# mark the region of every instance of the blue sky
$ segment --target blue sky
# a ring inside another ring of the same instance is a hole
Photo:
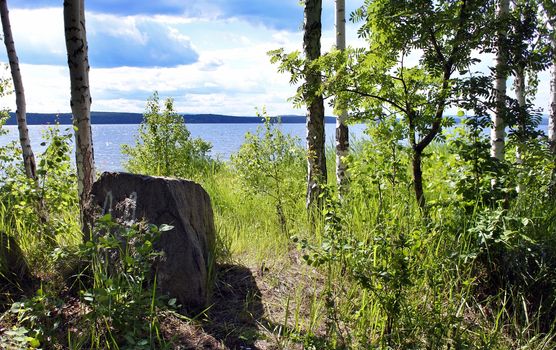
[[[253,115],[256,109],[266,106],[270,114],[304,114],[303,110],[294,109],[287,99],[295,93],[295,87],[290,85],[287,76],[276,73],[276,67],[270,64],[266,51],[282,47],[290,51],[301,49],[303,9],[298,0],[163,0],[154,1],[122,0],[86,0],[86,21],[91,67],[90,76],[94,110],[143,112],[146,98],[156,90],[164,97],[174,97],[177,110],[186,113],[221,113],[237,115]],[[13,32],[21,66],[27,98],[28,112],[69,112],[69,86],[63,30],[63,9],[61,0],[10,0],[9,5]],[[323,50],[331,49],[334,40],[334,1],[326,1],[323,13]],[[3,105],[15,109],[15,97],[9,96],[0,100]],[[348,0],[348,7],[355,8],[360,1]],[[5,52],[0,49],[0,61],[6,62]]]
[[[295,87],[290,85],[287,75],[278,74],[275,66],[270,64],[266,51],[283,47],[288,51],[301,50],[303,9],[297,0],[86,0],[86,21],[91,67],[90,76],[93,102],[92,110],[103,111],[143,112],[146,98],[156,90],[163,97],[173,97],[178,111],[185,113],[217,113],[237,115],[253,115],[256,108],[267,107],[269,114],[304,114],[303,110],[295,109],[287,99],[295,94]],[[10,16],[26,92],[28,111],[56,113],[69,112],[69,79],[67,69],[63,25],[62,0],[9,0]],[[322,49],[327,52],[334,44],[334,0],[324,1]],[[348,22],[348,44],[358,46],[363,44],[356,36],[357,26]],[[1,105],[15,109],[15,96],[0,98]],[[346,0],[348,11],[354,10],[363,0]],[[6,62],[5,50],[0,50],[0,61]],[[540,101],[547,100],[548,92],[541,92]]]

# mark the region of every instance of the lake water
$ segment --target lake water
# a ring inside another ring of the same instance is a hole
[[[123,170],[122,163],[125,159],[121,152],[121,144],[128,144],[133,145],[137,134],[139,125],[134,124],[116,125],[101,125],[97,124],[92,126],[93,141],[96,167],[100,171],[118,171]],[[187,127],[191,133],[192,137],[199,137],[211,143],[213,147],[211,152],[212,156],[224,160],[228,160],[232,154],[238,151],[244,140],[244,135],[248,132],[254,133],[261,124],[188,124]],[[42,134],[47,127],[43,125],[30,125],[29,130],[33,151],[38,155],[46,148],[41,146]],[[305,143],[305,124],[282,124],[281,128],[283,132],[299,138]],[[0,147],[18,138],[17,126],[3,126],[9,133],[0,137]],[[335,124],[327,124],[325,130],[327,139],[331,145],[335,134]],[[357,138],[362,137],[365,126],[361,125],[350,126],[350,133]],[[71,125],[61,125],[62,130],[71,129]]]
[[[134,145],[139,125],[135,124],[112,125],[96,124],[92,128],[96,168],[100,171],[119,171],[123,170],[122,162],[126,159],[121,153],[121,144]],[[192,137],[199,137],[211,143],[212,147],[211,155],[222,160],[228,160],[231,154],[237,152],[244,141],[244,137],[247,132],[255,133],[261,124],[188,124],[187,127],[191,133]],[[43,153],[45,147],[41,146],[42,134],[48,126],[42,125],[30,125],[29,129],[33,150],[37,154]],[[282,131],[300,139],[300,143],[304,145],[306,132],[304,124],[281,124]],[[0,137],[0,147],[10,142],[18,139],[17,126],[4,126],[8,134]],[[351,138],[360,139],[364,136],[365,125],[360,124],[350,126]],[[335,133],[335,124],[326,124],[325,129],[328,144],[332,146]],[[63,130],[71,130],[71,125],[60,125]],[[547,125],[540,125],[540,129],[547,133]],[[485,130],[485,134],[489,134],[489,130]]]

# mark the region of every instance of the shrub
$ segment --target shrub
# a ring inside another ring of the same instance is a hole
[[[264,125],[258,128],[256,134],[247,133],[243,144],[237,154],[233,155],[231,159],[233,167],[238,173],[246,188],[253,194],[260,194],[270,197],[276,209],[277,216],[282,232],[287,233],[288,229],[287,218],[285,207],[294,202],[301,191],[304,177],[304,170],[303,166],[304,152],[299,146],[299,140],[283,133],[280,129],[280,125],[272,123],[271,119],[263,109],[262,115],[258,114],[264,121]]]
[[[175,112],[172,98],[167,98],[161,108],[158,94],[156,92],[148,100],[142,123],[139,128],[139,134],[136,138],[134,146],[122,145],[122,153],[130,158],[123,165],[130,172],[161,176],[167,176],[187,178],[191,178],[210,169],[213,161],[209,158],[209,152],[212,146],[207,142],[199,138],[192,138],[184,122],[184,118]]]
[[[156,280],[152,283],[152,263],[163,254],[154,249],[154,245],[164,231],[172,228],[163,224],[160,228],[153,225],[137,224],[127,226],[113,222],[110,215],[106,215],[97,221],[95,228],[96,239],[82,243],[79,252],[82,260],[86,262],[86,271],[81,272],[83,289],[79,292],[83,302],[87,305],[89,310],[81,321],[87,331],[80,335],[86,339],[78,339],[80,343],[86,343],[95,348],[118,348],[123,346],[135,349],[150,349],[159,345],[157,307],[161,305],[161,301],[156,294]],[[170,304],[176,303],[174,299]]]

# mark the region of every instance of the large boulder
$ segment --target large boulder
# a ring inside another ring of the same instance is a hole
[[[161,291],[177,299],[187,310],[198,310],[206,305],[208,296],[208,272],[215,240],[215,230],[210,199],[206,191],[198,184],[188,180],[140,175],[117,172],[106,172],[94,183],[91,196],[92,211],[110,212],[113,218],[120,221],[142,220],[155,225],[167,224],[173,226],[173,229],[162,234],[156,248],[162,251],[164,256],[155,268],[157,275],[156,283]]]

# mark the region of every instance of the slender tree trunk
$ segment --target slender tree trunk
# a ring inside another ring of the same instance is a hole
[[[414,113],[407,114],[409,125],[409,140],[412,151],[412,166],[414,191],[417,203],[422,213],[426,214],[426,200],[424,194],[423,187],[422,166],[422,154],[423,148],[417,142],[417,136],[415,124],[415,117]]]
[[[523,70],[518,71],[520,72],[516,72],[515,83],[515,92],[519,107],[520,107],[519,115],[518,128],[518,137],[519,137],[516,148],[516,163],[519,167],[523,164],[522,153],[522,148],[524,144],[524,134],[526,125],[525,114],[526,103],[525,90],[526,86],[525,79],[525,74]],[[518,193],[522,192],[523,188],[522,184],[518,182],[516,189]]]
[[[551,150],[552,154],[556,156],[556,54],[554,54],[553,58],[551,76],[551,84],[550,82],[551,90],[551,100],[549,116],[548,136]],[[556,28],[552,27],[551,40],[553,52],[556,52]]]
[[[556,54],[554,54],[556,51],[556,30],[555,25],[556,19],[552,19],[551,24],[551,41],[553,53],[553,58],[551,74],[551,80],[550,84],[551,88],[551,101],[549,114],[548,133],[548,139],[551,153],[556,161]],[[556,165],[555,163],[552,172],[552,178],[549,190],[552,194],[556,194]]]
[[[26,106],[24,89],[20,70],[19,63],[11,30],[7,0],[0,0],[0,14],[1,18],[5,44],[9,61],[16,97],[16,113],[19,136],[22,152],[25,171],[28,178],[37,179],[36,170],[36,164],[34,154],[31,147],[26,118]]]
[[[308,101],[307,118],[308,176],[307,197],[307,208],[310,209],[316,204],[321,205],[320,195],[322,192],[322,185],[326,184],[327,178],[325,151],[324,108],[323,97],[316,92],[321,83],[321,78],[319,72],[308,72],[307,76],[305,100]],[[322,0],[305,0],[304,17],[304,41],[303,43],[305,56],[308,64],[320,57],[320,53],[321,47],[320,43],[322,23],[321,22]]]
[[[347,185],[347,165],[344,159],[349,154],[349,131],[345,122],[347,118],[347,111],[341,111],[336,119],[336,176],[337,184],[340,196],[341,196]],[[336,0],[336,46],[338,50],[345,50],[346,46],[346,40],[345,25],[346,21],[345,16],[345,0]]]
[[[76,161],[78,180],[78,187],[82,220],[85,226],[84,214],[89,201],[91,188],[95,178],[93,147],[90,114],[91,99],[89,85],[89,75],[88,46],[86,36],[85,21],[84,0],[64,0],[64,13],[65,35],[71,86],[71,99],[70,103],[73,116],[73,122],[76,129],[75,133],[76,141]]]
[[[414,190],[416,197],[417,202],[422,212],[426,212],[426,203],[423,188],[422,169],[421,164],[422,166],[422,155],[421,151],[414,149],[413,154],[412,164],[414,184]]]
[[[506,24],[504,23],[508,16],[509,12],[509,0],[499,0],[497,11],[497,18],[503,21],[502,26],[498,32],[498,51],[496,57],[495,77],[496,79],[495,85],[496,107],[496,111],[493,117],[493,126],[491,132],[491,156],[499,160],[504,160],[505,134],[505,105],[507,85],[507,55],[505,42],[507,34]]]

